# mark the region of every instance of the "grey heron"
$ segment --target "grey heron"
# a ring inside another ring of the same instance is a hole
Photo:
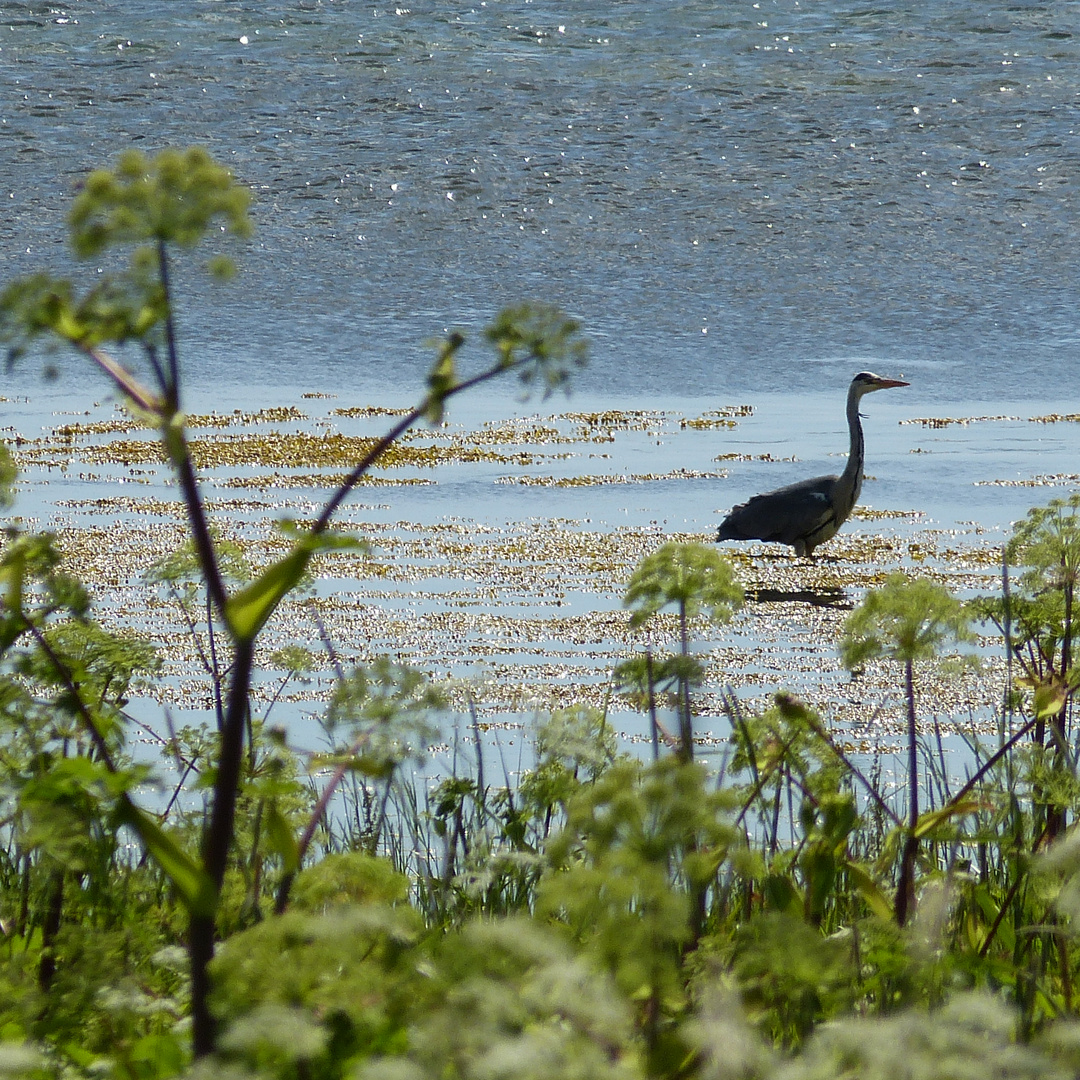
[[[732,509],[719,527],[717,540],[759,540],[792,546],[797,556],[810,556],[815,548],[832,538],[851,513],[859,497],[863,478],[864,450],[863,434],[859,416],[859,404],[865,394],[883,389],[910,385],[904,381],[884,378],[869,372],[859,372],[849,387],[846,410],[850,436],[850,449],[845,469],[839,476],[828,475],[802,481],[756,496]]]

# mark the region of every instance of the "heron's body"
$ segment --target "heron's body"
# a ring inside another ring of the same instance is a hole
[[[863,436],[859,415],[859,403],[866,393],[881,389],[909,385],[903,381],[887,379],[862,371],[852,380],[847,399],[847,417],[850,435],[850,449],[846,467],[840,475],[827,475],[799,482],[752,498],[745,503],[734,507],[719,527],[717,540],[759,540],[790,545],[798,556],[810,556],[815,548],[832,538],[853,510],[861,491],[864,457]]]

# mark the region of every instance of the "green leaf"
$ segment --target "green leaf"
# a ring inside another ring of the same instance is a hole
[[[13,503],[14,499],[13,488],[17,475],[17,471],[8,448],[5,443],[0,443],[0,510],[7,510]]]
[[[313,546],[305,539],[297,544],[289,555],[272,565],[251,584],[230,597],[226,606],[226,618],[236,641],[250,641],[258,634],[280,602],[300,580],[313,553]]]
[[[134,1044],[127,1059],[139,1067],[137,1075],[143,1080],[156,1080],[179,1076],[187,1062],[187,1053],[174,1033],[146,1034]]]
[[[999,920],[1000,906],[991,894],[987,885],[981,884],[974,889],[972,895],[987,924],[987,930],[996,924],[996,940],[1004,951],[1011,953],[1015,945],[1016,939],[1016,932],[1011,920],[1007,918]]]
[[[270,850],[281,857],[285,873],[294,874],[300,867],[300,853],[295,834],[292,828],[275,801],[270,801],[266,821],[267,837]]]
[[[1057,716],[1062,710],[1067,700],[1069,693],[1068,686],[1056,679],[1043,681],[1035,687],[1034,698],[1034,712],[1037,719],[1042,720]]]
[[[944,822],[955,817],[962,817],[976,812],[983,807],[983,803],[979,800],[972,798],[949,804],[939,809],[925,812],[919,816],[915,831],[915,837],[921,838],[927,835]]]
[[[440,345],[436,360],[427,378],[429,392],[424,405],[425,418],[431,426],[441,423],[444,415],[446,398],[458,385],[455,362],[456,354],[464,344],[465,339],[459,332],[453,332]]]
[[[286,556],[266,569],[256,580],[229,598],[226,607],[226,618],[236,641],[250,641],[257,635],[283,598],[300,582],[311,558],[316,553],[328,551],[353,550],[363,547],[363,542],[354,536],[333,532],[315,534],[299,531],[293,523],[286,521],[280,523],[280,529],[287,536],[296,538],[293,550]]]
[[[144,812],[138,808],[125,796],[120,801],[117,813],[119,820],[134,830],[151,856],[176,890],[185,906],[192,916],[213,916],[217,902],[217,892],[209,875],[180,847],[178,843]]]
[[[868,871],[861,865],[851,861],[846,867],[849,878],[859,894],[874,914],[886,921],[892,921],[894,914],[892,904],[888,898]]]

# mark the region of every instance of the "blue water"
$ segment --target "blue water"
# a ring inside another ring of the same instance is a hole
[[[653,399],[798,392],[837,399],[855,369],[871,366],[913,377],[912,404],[1009,397],[1054,402],[1071,391],[1077,350],[1078,4],[907,2],[876,8],[848,0],[709,3],[589,0],[357,5],[332,0],[266,4],[163,0],[142,3],[0,4],[0,196],[6,204],[0,228],[4,276],[67,261],[61,239],[65,209],[84,172],[128,146],[204,143],[253,190],[258,230],[238,282],[218,294],[193,273],[179,279],[190,385],[235,394],[254,385],[409,395],[429,357],[423,342],[449,326],[479,327],[502,303],[526,297],[556,301],[581,319],[593,342],[593,365],[580,384],[585,392]]]
[[[760,490],[843,467],[843,397],[853,373],[865,368],[910,379],[911,387],[866,400],[867,504],[925,514],[918,527],[986,529],[974,542],[999,543],[1028,506],[1069,489],[995,485],[1080,469],[1080,423],[1035,424],[1031,416],[1080,412],[1077,382],[1080,243],[1080,3],[812,0],[701,2],[619,0],[355,3],[327,0],[259,4],[213,0],[0,4],[0,280],[46,267],[96,278],[97,264],[74,268],[63,241],[65,213],[84,175],[123,149],[203,143],[252,190],[256,237],[236,250],[243,273],[229,286],[210,286],[194,259],[180,260],[175,277],[189,407],[206,411],[299,402],[304,391],[338,395],[323,406],[416,401],[431,357],[430,337],[462,326],[474,341],[465,364],[481,364],[478,331],[502,304],[527,298],[555,302],[579,319],[592,344],[592,363],[577,381],[572,408],[645,407],[691,416],[727,403],[755,407],[736,430],[696,438],[620,439],[607,469],[655,473],[682,467],[716,471],[718,453],[796,457],[796,462],[730,462],[725,479],[582,490],[519,488],[442,475],[437,488],[381,493],[367,520],[518,522],[568,517],[609,532],[624,525],[709,535],[727,508]],[[37,435],[65,410],[90,409],[108,393],[98,377],[72,357],[32,355],[0,380],[0,425]],[[566,402],[518,404],[509,386],[455,406],[451,417],[465,428],[513,412],[560,411]],[[22,512],[48,516],[42,501],[89,496],[72,472],[22,496]],[[1012,416],[936,430],[905,422],[924,416]],[[846,532],[908,528],[851,521]],[[836,661],[832,640],[819,641],[824,668]],[[58,382],[40,381],[45,361],[59,364]],[[581,602],[618,607],[616,595]]]

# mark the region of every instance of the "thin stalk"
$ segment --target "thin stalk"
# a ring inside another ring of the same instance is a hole
[[[469,708],[472,724],[477,756],[477,791],[481,812],[485,810],[486,805],[483,754],[479,722],[474,700],[469,696]]]
[[[845,767],[850,775],[856,778],[881,812],[891,819],[894,826],[900,827],[901,821],[899,816],[885,800],[872,780],[866,777],[840,746],[837,745],[830,734],[812,715],[808,713],[808,721],[813,730],[826,744],[832,752]],[[877,713],[870,720],[876,719]]]
[[[298,864],[302,861],[307,850],[334,794],[344,777],[350,772],[351,760],[369,738],[369,733],[365,732],[347,751],[345,760],[339,763],[323,791],[297,844]],[[275,914],[283,914],[288,904],[289,896],[296,871],[284,874],[280,884],[275,905]]]
[[[790,770],[781,762],[773,803],[773,809],[769,847],[770,854],[774,856],[778,848],[778,832],[785,773],[790,779]]]
[[[57,867],[51,874],[46,911],[42,926],[41,951],[38,969],[38,984],[41,991],[45,992],[49,990],[56,972],[56,960],[55,945],[61,927],[64,895],[64,871]]]
[[[654,764],[659,758],[659,732],[657,719],[656,708],[653,662],[651,647],[647,647],[645,651],[649,714],[653,756]]]
[[[149,342],[145,342],[144,347],[148,359],[159,387],[164,391],[167,385],[167,377],[164,370],[161,365],[156,346]]]
[[[157,248],[160,278],[165,298],[165,327],[167,350],[168,376],[167,384],[163,389],[166,403],[170,412],[175,413],[180,409],[179,396],[180,379],[179,360],[172,310],[169,267],[165,241],[159,238]]]
[[[689,686],[689,680],[684,673],[680,678],[680,746],[679,759],[684,763],[692,763],[694,756],[693,731]],[[686,604],[682,601],[679,606],[680,630],[680,644],[681,654],[684,659],[689,657],[688,626]]]
[[[1068,575],[1064,554],[1061,561],[1065,577],[1063,589],[1064,597],[1064,609],[1060,667],[1061,676],[1063,680],[1067,678],[1071,662],[1071,629],[1073,598],[1073,585]],[[1070,759],[1066,731],[1066,716],[1068,708],[1069,697],[1067,693],[1060,709],[1054,716],[1051,721],[1053,739],[1056,744],[1055,761],[1057,767],[1073,770],[1073,764]],[[1047,808],[1047,819],[1049,827],[1049,839],[1053,840],[1065,830],[1067,823],[1066,810],[1061,805]]]
[[[909,795],[908,832],[903,851],[895,901],[895,909],[898,925],[905,926],[914,898],[914,877],[918,846],[917,829],[919,809],[918,784],[918,751],[913,680],[913,663],[910,658],[905,661],[905,685],[907,704]]]
[[[206,600],[206,614],[208,635],[211,682],[213,688],[215,704],[215,711],[219,732],[223,726],[224,712],[222,693],[222,678],[218,659],[211,598],[208,590]]]
[[[909,658],[905,663],[905,688],[907,703],[907,716],[909,787],[909,827],[912,834],[916,830],[919,812],[918,757],[918,748],[913,678],[913,662]]]
[[[217,775],[214,786],[209,825],[203,842],[203,865],[213,884],[216,895],[220,895],[235,831],[235,818],[249,705],[248,701],[254,660],[254,640],[236,641],[224,727],[221,733]],[[192,915],[189,927],[189,948],[191,972],[193,1050],[196,1059],[213,1052],[216,1034],[215,1024],[209,1009],[208,998],[210,988],[208,966],[214,955],[215,921],[213,915]]]
[[[328,502],[312,527],[311,532],[313,536],[321,535],[329,526],[336,512],[358,482],[384,452],[408,430],[428,413],[432,400],[430,394],[422,403],[405,416],[384,435],[358,463],[348,475]],[[527,362],[527,358],[508,365],[500,364],[492,367],[455,385],[442,394],[440,400],[444,402],[452,397],[509,371],[515,370]]]
[[[391,796],[394,777],[393,770],[387,779],[380,805],[379,814],[373,832],[371,842],[369,846],[369,853],[373,856],[377,854],[378,846],[387,817],[389,801]]]
[[[50,645],[38,626],[28,620],[26,625],[38,645],[48,658],[56,673],[61,679],[76,709],[79,719],[94,745],[99,757],[110,773],[115,773],[117,769],[106,741],[83,699],[81,693],[70,672]]]
[[[1000,727],[999,744],[1004,742],[1007,718],[1012,712],[1011,704],[1013,687],[1013,651],[1012,628],[1012,602],[1006,550],[1003,546],[1002,553],[1003,620],[1002,630],[1005,644],[1006,664],[1006,677]]]

